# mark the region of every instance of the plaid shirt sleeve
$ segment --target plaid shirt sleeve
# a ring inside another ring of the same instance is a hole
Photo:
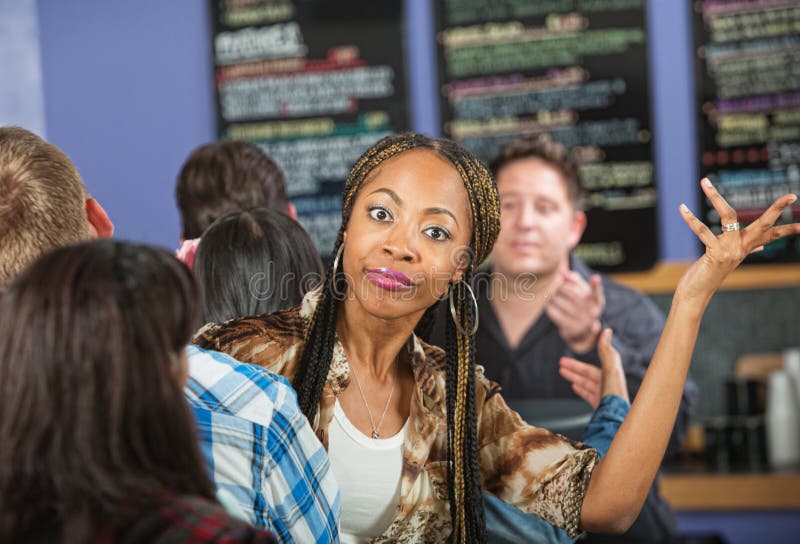
[[[224,354],[188,345],[186,351],[189,362],[189,378],[185,393],[197,420],[200,445],[215,485],[233,495],[254,525],[271,530],[280,542],[296,543],[317,542],[338,542],[338,523],[340,511],[340,493],[331,471],[327,455],[298,406],[295,392],[285,379],[264,368],[239,362]]]
[[[159,508],[149,511],[141,512],[131,524],[116,528],[109,526],[97,528],[91,540],[91,544],[111,544],[122,542],[133,544],[274,544],[277,539],[267,531],[254,528],[245,522],[231,517],[218,505],[199,496],[175,496],[164,501]]]

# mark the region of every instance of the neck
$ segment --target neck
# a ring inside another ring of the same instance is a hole
[[[392,372],[395,362],[406,347],[421,314],[413,318],[405,318],[394,320],[380,319],[365,313],[356,300],[348,297],[340,308],[337,320],[337,333],[351,365],[356,364],[361,372],[366,368],[376,378],[382,382]]]
[[[492,303],[494,307],[541,306],[555,291],[562,282],[560,271],[556,270],[548,274],[541,274],[513,275],[500,270],[495,270],[492,275],[491,291],[492,295]]]

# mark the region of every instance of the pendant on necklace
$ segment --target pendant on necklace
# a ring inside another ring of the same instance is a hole
[[[374,429],[372,433],[373,440],[374,439],[378,439],[380,438],[380,434],[379,434],[378,430]]]

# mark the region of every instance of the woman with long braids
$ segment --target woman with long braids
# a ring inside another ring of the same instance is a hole
[[[184,349],[201,315],[199,290],[189,270],[164,250],[105,240],[58,249],[40,259],[18,277],[0,301],[0,543],[151,544],[184,542],[234,544],[276,542],[275,536],[228,515],[217,502],[197,442],[195,423],[182,391],[188,371]]]
[[[524,423],[504,402],[497,386],[487,380],[476,363],[472,338],[478,319],[469,285],[473,270],[489,255],[500,225],[497,191],[485,166],[454,142],[412,134],[385,137],[366,152],[352,168],[344,189],[342,225],[324,284],[307,295],[299,308],[206,326],[194,340],[201,346],[227,352],[240,360],[266,366],[286,376],[297,389],[300,404],[329,453],[336,478],[342,489],[342,541],[354,542],[484,542],[486,538],[482,495],[485,491],[574,535],[583,531],[622,532],[634,521],[655,475],[672,428],[701,317],[712,294],[747,253],[776,238],[800,232],[800,224],[772,227],[782,210],[796,200],[792,194],[784,196],[748,228],[739,231],[735,213],[705,179],[702,188],[720,214],[726,231],[718,238],[683,206],[681,215],[706,246],[706,253],[686,272],[678,287],[662,338],[634,405],[600,464],[595,450]],[[444,351],[421,342],[413,332],[441,299],[448,299],[452,317]],[[601,342],[608,348],[610,333],[604,332]],[[607,359],[615,355],[610,348],[601,350]]]

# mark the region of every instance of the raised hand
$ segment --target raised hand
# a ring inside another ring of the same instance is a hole
[[[562,338],[574,353],[584,353],[594,348],[601,329],[600,318],[605,306],[605,300],[600,276],[595,274],[590,279],[588,284],[577,272],[566,270],[562,272],[562,281],[545,308],[545,312],[557,327]]]
[[[629,401],[627,385],[619,353],[611,344],[612,334],[611,329],[605,329],[601,334],[598,340],[598,350],[601,361],[601,368],[567,357],[561,357],[559,372],[561,376],[571,382],[573,391],[587,402],[595,409],[599,406],[600,400],[608,394],[615,394]]]
[[[800,233],[800,224],[773,226],[782,211],[797,200],[796,195],[785,195],[779,198],[755,221],[745,229],[739,229],[735,210],[729,206],[708,180],[702,180],[702,188],[721,218],[724,231],[717,237],[682,204],[681,211],[683,218],[706,247],[704,255],[691,265],[678,284],[660,340],[637,394],[636,401],[618,431],[603,461],[593,470],[581,509],[581,525],[586,531],[607,532],[606,525],[611,522],[620,533],[630,527],[643,504],[665,452],[678,410],[699,328],[707,303],[728,274],[735,269],[748,254],[779,238]]]
[[[800,234],[800,223],[776,226],[774,224],[785,209],[797,200],[797,195],[789,194],[779,197],[763,214],[744,229],[740,229],[735,211],[718,192],[707,178],[700,181],[702,189],[720,216],[723,232],[717,237],[682,203],[680,210],[684,220],[705,246],[705,253],[689,268],[681,279],[676,290],[676,297],[707,299],[718,289],[722,282],[744,259],[750,253],[761,250],[766,244],[783,237]]]

